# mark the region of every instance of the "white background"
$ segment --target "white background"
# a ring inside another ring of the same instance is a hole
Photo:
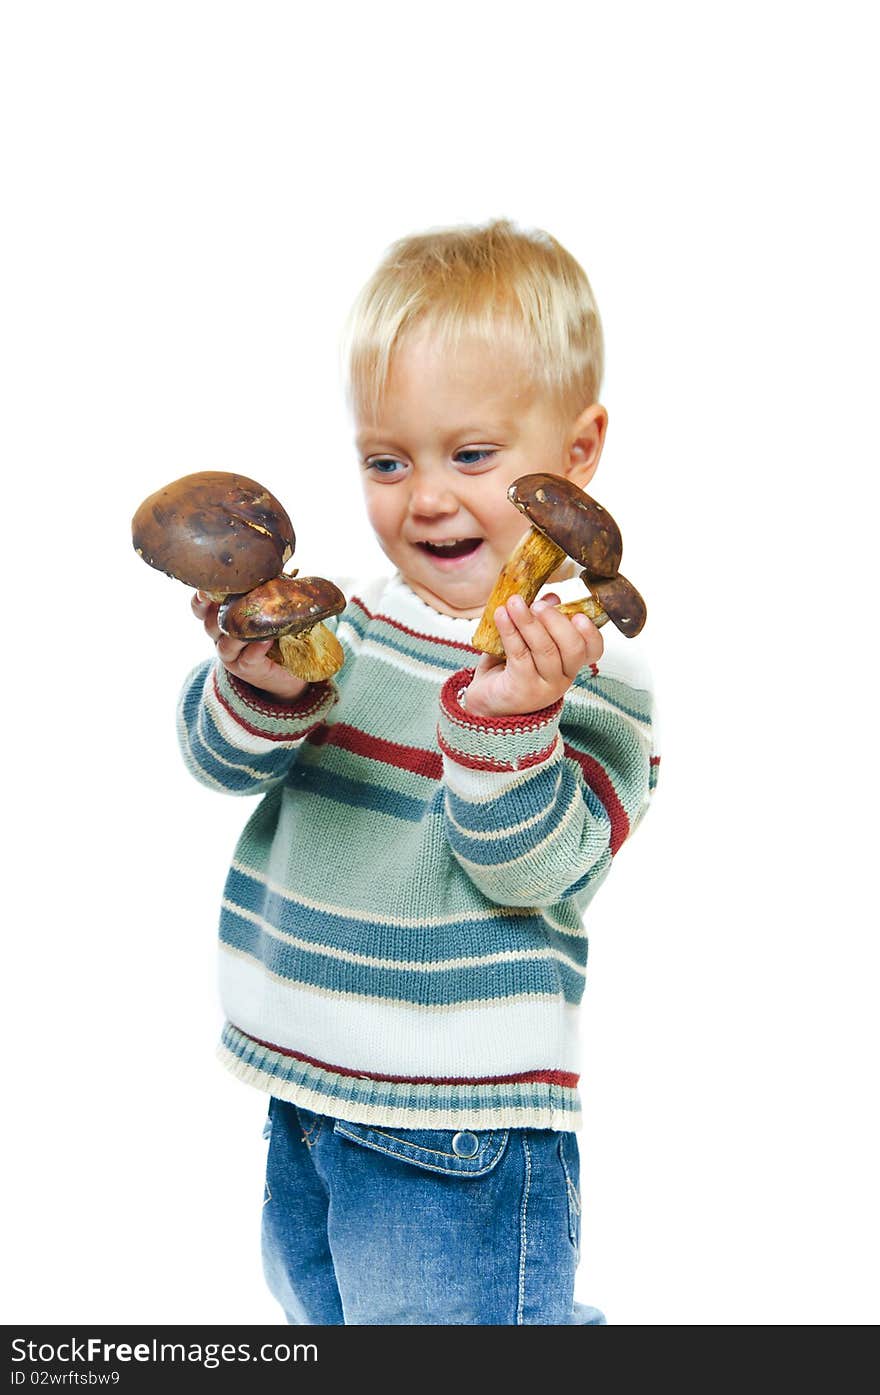
[[[218,798],[184,774],[172,720],[182,678],[209,649],[182,588],[141,565],[130,547],[129,516],[143,497],[175,476],[209,466],[257,475],[294,514],[303,572],[387,570],[365,520],[338,368],[339,333],[353,296],[390,241],[409,231],[502,215],[552,231],[587,268],[605,321],[610,432],[594,491],[622,523],[630,573],[650,601],[644,644],[660,693],[664,759],[658,800],[591,910],[591,976],[584,1004],[584,1252],[577,1293],[619,1324],[873,1323],[877,1318],[875,783],[877,375],[876,79],[865,4],[409,4],[32,3],[6,7],[2,36],[3,341],[4,803],[4,1321],[273,1323],[281,1317],[259,1271],[265,1100],[216,1064],[215,923],[226,864],[252,801]]]

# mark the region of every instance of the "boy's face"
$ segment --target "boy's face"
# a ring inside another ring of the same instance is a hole
[[[375,417],[356,417],[357,443],[369,519],[382,549],[416,594],[434,609],[453,616],[480,617],[500,570],[529,525],[506,497],[509,485],[520,476],[538,471],[566,475],[583,488],[598,465],[607,417],[603,408],[595,403],[573,422],[564,420],[544,389],[530,384],[520,355],[501,335],[491,347],[477,337],[463,340],[454,356],[443,350],[428,326],[412,332],[395,354],[381,405]],[[554,579],[575,573],[573,564],[563,564]]]

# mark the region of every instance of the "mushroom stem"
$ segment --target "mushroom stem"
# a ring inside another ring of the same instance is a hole
[[[570,616],[578,613],[585,614],[598,628],[607,623],[610,617],[602,607],[600,603],[591,596],[579,600],[560,603],[556,608],[558,612]]]
[[[504,565],[496,581],[472,640],[474,647],[489,654],[503,656],[505,652],[494,619],[494,611],[515,594],[521,594],[529,606],[545,582],[567,557],[565,551],[533,526],[523,537]]]
[[[344,651],[335,634],[324,623],[320,622],[308,630],[279,636],[268,652],[268,657],[279,664],[292,674],[308,682],[316,682],[331,676],[341,668],[344,661]]]

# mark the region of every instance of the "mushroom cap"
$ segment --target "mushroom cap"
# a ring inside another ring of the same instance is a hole
[[[610,579],[593,576],[585,570],[580,576],[610,619],[625,637],[635,637],[644,626],[647,616],[646,604],[637,589],[620,573]]]
[[[331,582],[321,577],[291,577],[280,575],[242,595],[231,598],[218,609],[218,623],[222,633],[241,640],[264,640],[287,634],[297,634],[342,611],[346,605],[346,599],[342,591]]]
[[[508,498],[525,516],[533,526],[543,533],[594,576],[612,577],[617,573],[622,555],[622,541],[619,527],[607,510],[565,477],[542,473],[521,476],[508,489]]]
[[[277,499],[257,481],[232,472],[202,471],[179,478],[142,501],[131,522],[134,548],[147,564],[193,587],[225,595],[246,592],[278,573],[292,554],[296,537],[289,517]]]

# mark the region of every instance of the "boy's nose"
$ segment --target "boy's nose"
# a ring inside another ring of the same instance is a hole
[[[409,495],[409,511],[411,515],[418,517],[444,516],[455,512],[458,508],[458,501],[453,490],[440,479],[424,480],[414,481]]]

